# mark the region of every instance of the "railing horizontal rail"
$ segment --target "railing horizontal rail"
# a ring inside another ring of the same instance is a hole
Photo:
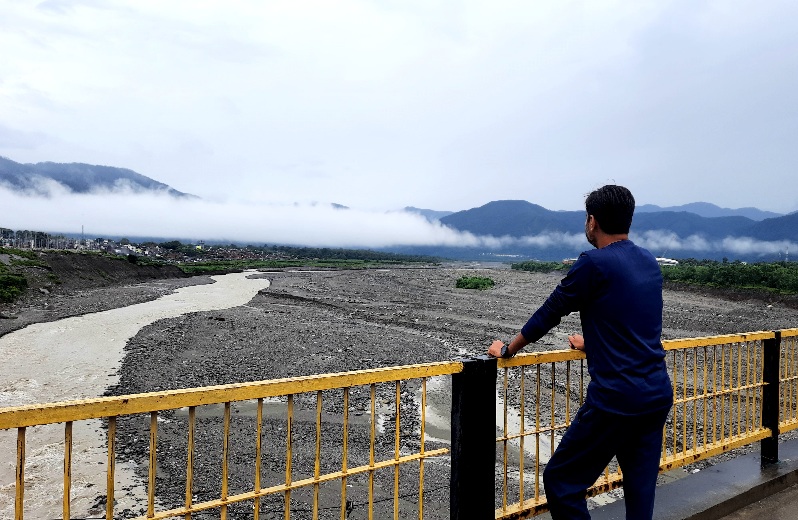
[[[0,430],[5,429],[151,412],[189,407],[280,396],[402,380],[453,374],[462,371],[462,362],[452,361],[384,368],[253,382],[137,394],[53,403],[27,405],[18,407],[0,408]]]
[[[718,346],[726,344],[741,343],[775,338],[775,333],[771,331],[758,331],[748,333],[719,335],[715,336],[667,340],[663,340],[662,343],[665,350],[689,349],[698,347],[711,346]]]

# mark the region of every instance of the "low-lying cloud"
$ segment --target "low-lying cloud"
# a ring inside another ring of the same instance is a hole
[[[785,240],[779,241],[763,241],[747,237],[726,237],[722,239],[709,239],[697,235],[693,235],[683,238],[670,231],[660,230],[656,231],[647,231],[637,234],[631,234],[631,238],[638,244],[661,256],[671,255],[676,256],[681,252],[696,253],[725,253],[739,255],[772,255],[798,251],[798,245],[793,242]]]
[[[250,244],[284,244],[327,247],[375,248],[402,246],[430,246],[482,248],[498,251],[563,248],[577,252],[590,248],[582,233],[546,233],[518,238],[507,236],[481,236],[455,230],[414,213],[401,211],[383,212],[336,208],[329,204],[248,203],[215,202],[199,199],[177,199],[166,194],[146,194],[117,191],[75,195],[54,182],[48,189],[50,197],[26,196],[0,187],[0,227],[55,233],[79,233],[82,229],[87,237],[152,237],[193,241],[226,241]],[[682,238],[670,231],[647,231],[632,234],[631,239],[658,256],[681,256],[699,253],[721,253],[733,255],[778,254],[798,250],[798,245],[789,241],[766,242],[744,237],[727,237],[721,240],[712,240],[696,235]]]
[[[176,199],[165,194],[135,194],[115,192],[77,194],[51,187],[49,197],[23,196],[0,187],[0,226],[16,230],[31,230],[55,233],[79,233],[83,228],[87,237],[156,237],[212,241],[229,241],[254,244],[290,244],[327,247],[383,247],[403,245],[432,245],[490,247],[497,242],[491,237],[479,237],[430,222],[419,215],[406,212],[372,212],[353,209],[336,209],[331,204],[237,203],[223,203],[197,199]]]

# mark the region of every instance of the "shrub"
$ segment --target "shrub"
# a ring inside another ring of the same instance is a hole
[[[491,288],[495,285],[494,281],[490,278],[484,277],[471,277],[463,276],[456,282],[456,288],[469,289],[474,289],[483,290]]]
[[[554,262],[536,261],[528,261],[511,264],[511,269],[535,272],[549,273],[549,272],[566,270],[570,269],[570,266],[559,262]]]
[[[22,294],[28,287],[27,281],[23,276],[8,274],[0,274],[0,301],[5,302],[12,302]]]

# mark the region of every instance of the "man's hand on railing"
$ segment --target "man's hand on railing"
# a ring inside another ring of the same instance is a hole
[[[497,358],[501,357],[501,351],[503,346],[505,345],[503,341],[497,339],[493,341],[488,350],[488,354],[492,356]]]
[[[583,350],[585,348],[583,336],[579,334],[576,334],[568,336],[569,343],[570,349]]]

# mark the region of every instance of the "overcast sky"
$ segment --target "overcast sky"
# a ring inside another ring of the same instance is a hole
[[[280,205],[334,202],[365,211],[388,211],[408,206],[457,211],[502,199],[524,199],[552,209],[582,209],[585,193],[608,182],[631,188],[638,202],[665,206],[704,201],[731,208],[750,206],[784,213],[798,209],[798,3],[791,1],[546,1],[325,0],[315,1],[26,1],[4,0],[0,5],[0,154],[18,162],[78,162],[126,167],[216,204]]]

